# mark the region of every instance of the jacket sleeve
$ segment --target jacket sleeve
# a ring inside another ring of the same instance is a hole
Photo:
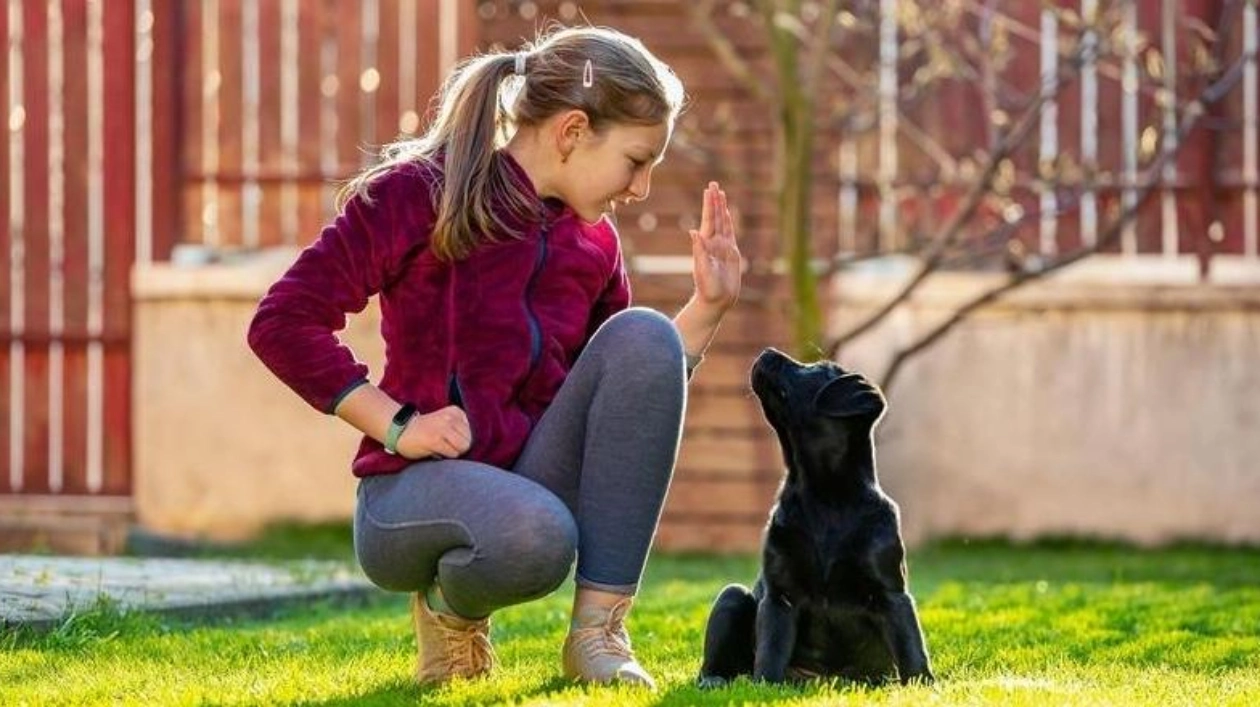
[[[371,297],[392,281],[419,250],[427,247],[433,220],[428,181],[422,168],[415,164],[400,166],[376,179],[370,186],[371,202],[358,195],[352,197],[330,225],[324,227],[317,241],[302,251],[290,268],[272,285],[259,304],[248,331],[248,344],[267,368],[314,408],[330,414],[345,394],[367,381],[368,369],[335,334],[345,328],[348,314],[362,312]]]

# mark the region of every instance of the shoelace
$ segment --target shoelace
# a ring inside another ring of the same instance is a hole
[[[494,660],[493,648],[486,633],[486,625],[482,623],[474,624],[466,628],[454,628],[439,623],[437,627],[442,632],[446,650],[443,659],[443,667],[447,672],[460,674],[480,672],[492,664]]]
[[[634,659],[629,637],[624,627],[624,618],[628,607],[616,606],[609,614],[608,618],[602,625],[574,630],[573,642],[584,653],[591,655],[611,655],[631,661]]]

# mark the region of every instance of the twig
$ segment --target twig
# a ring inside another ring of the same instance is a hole
[[[759,100],[766,103],[774,103],[774,97],[766,87],[766,83],[754,73],[750,65],[740,57],[732,42],[714,23],[712,19],[714,0],[702,0],[698,2],[682,3],[691,16],[694,24],[704,37],[717,56],[734,78]]]

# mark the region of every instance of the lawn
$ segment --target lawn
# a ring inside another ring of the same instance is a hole
[[[491,704],[700,705],[754,704],[817,705],[853,704],[1020,705],[1260,705],[1260,550],[1189,547],[1144,551],[1118,546],[1063,542],[1022,547],[993,543],[947,543],[911,554],[911,579],[938,679],[937,686],[865,688],[839,683],[777,688],[740,681],[727,689],[704,692],[693,687],[708,602],[726,581],[751,581],[756,567],[754,558],[654,556],[640,601],[629,625],[642,660],[663,686],[660,693],[572,686],[558,677],[558,657],[570,594],[565,590],[543,601],[497,613],[493,633],[502,666],[496,677],[423,692],[409,681],[415,655],[404,598],[389,594],[365,607],[314,606],[288,610],[268,620],[238,620],[217,625],[179,623],[144,615],[122,615],[106,606],[86,612],[46,635],[0,635],[0,704],[295,705]],[[303,544],[290,539],[255,547],[255,556],[282,557]],[[344,555],[338,534],[324,555]]]

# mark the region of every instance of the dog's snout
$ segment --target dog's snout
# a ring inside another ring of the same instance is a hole
[[[754,369],[759,368],[764,368],[770,366],[782,365],[792,360],[786,354],[773,347],[766,347],[759,355],[754,363]]]

